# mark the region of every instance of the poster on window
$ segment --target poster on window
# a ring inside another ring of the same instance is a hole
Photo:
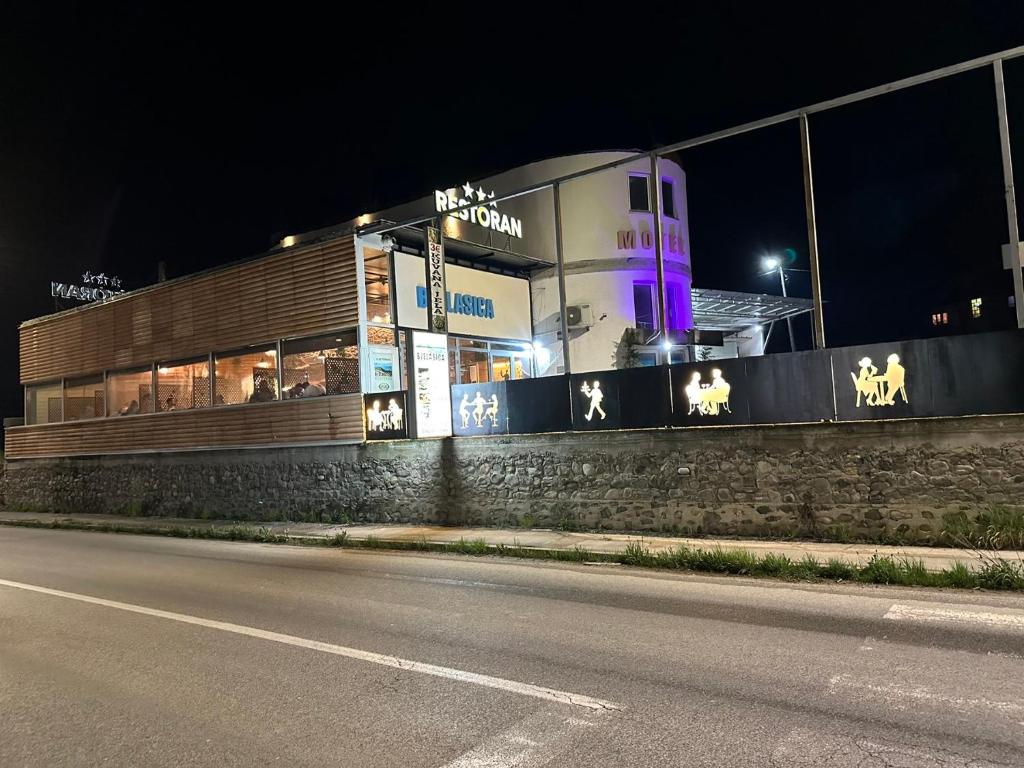
[[[412,358],[413,394],[416,418],[416,436],[420,438],[429,437],[446,437],[452,434],[447,335],[415,331],[412,334]]]
[[[388,392],[398,388],[398,348],[391,346],[371,346],[369,357],[371,372],[371,386],[373,392]]]

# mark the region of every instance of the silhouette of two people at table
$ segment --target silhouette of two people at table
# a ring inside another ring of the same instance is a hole
[[[404,410],[397,402],[395,398],[391,398],[387,409],[381,410],[380,400],[375,400],[371,408],[367,410],[368,431],[379,431],[402,430]]]
[[[868,406],[888,406],[895,405],[895,396],[899,394],[905,404],[909,402],[906,389],[906,371],[900,360],[896,353],[888,355],[886,371],[878,376],[878,369],[867,356],[859,361],[859,374],[851,373],[856,391],[856,407],[860,407],[862,394]]]
[[[689,384],[684,389],[689,405],[688,415],[692,415],[695,410],[702,415],[719,415],[721,409],[730,414],[729,399],[731,385],[723,378],[721,369],[714,368],[712,372],[712,380],[710,384],[701,384],[701,375],[699,371],[694,371]]]
[[[473,405],[472,416],[476,428],[484,428],[484,420],[489,420],[493,428],[498,428],[499,403],[497,394],[492,394],[490,400],[485,399],[478,390],[474,399],[470,401],[468,393],[464,394],[459,409],[463,429],[469,429],[470,411],[468,406]]]

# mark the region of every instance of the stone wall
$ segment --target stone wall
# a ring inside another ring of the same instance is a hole
[[[274,519],[427,522],[458,524],[553,526],[661,532],[760,535],[827,535],[842,538],[929,541],[941,530],[944,515],[965,512],[970,518],[994,504],[1024,506],[1024,415],[878,422],[630,431],[416,441],[287,449],[261,449],[8,462],[0,482],[0,496],[13,509],[270,520]]]

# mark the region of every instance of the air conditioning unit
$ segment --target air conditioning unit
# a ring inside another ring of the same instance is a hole
[[[570,305],[566,307],[566,320],[568,328],[590,328],[593,324],[593,316],[590,304],[581,304],[579,305]]]

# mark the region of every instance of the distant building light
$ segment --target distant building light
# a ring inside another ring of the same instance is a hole
[[[289,235],[284,237],[281,241],[281,246],[285,248],[290,247],[296,244],[297,240],[297,236],[293,235]]]
[[[973,298],[970,302],[972,318],[979,318],[982,313],[982,298]]]

